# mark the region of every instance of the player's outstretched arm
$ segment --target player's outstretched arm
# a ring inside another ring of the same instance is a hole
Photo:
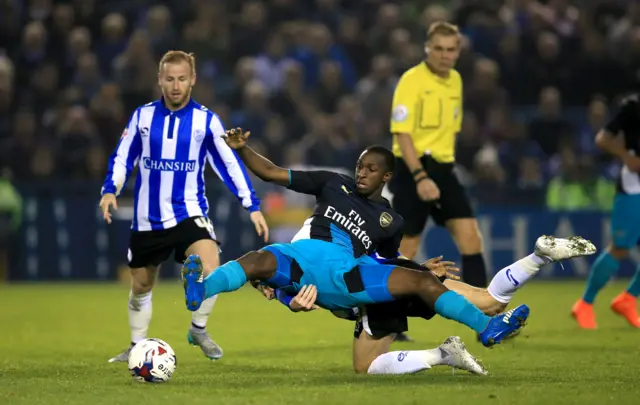
[[[123,132],[120,140],[115,150],[109,158],[107,172],[101,192],[102,195],[109,193],[118,196],[132,170],[137,164],[141,154],[142,148],[142,144],[140,136],[138,132],[138,122],[139,114],[137,109],[131,117],[127,126]]]
[[[117,205],[116,198],[120,193],[133,169],[137,164],[142,151],[142,144],[138,129],[139,110],[136,110],[131,117],[127,126],[123,132],[120,140],[115,150],[109,158],[106,176],[101,191],[102,198],[100,204],[104,218],[107,223],[111,223],[110,207],[117,209]]]
[[[207,155],[207,159],[218,176],[232,193],[238,198],[244,208],[250,211],[251,213],[259,211],[260,202],[253,189],[251,181],[242,163],[235,152],[227,144],[224,139],[226,137],[224,128],[217,115],[212,115],[209,127],[212,136],[207,138],[206,142]]]
[[[224,128],[218,116],[213,113],[209,127],[212,136],[207,138],[205,142],[207,159],[217,175],[242,204],[242,206],[250,212],[250,217],[256,229],[257,234],[262,237],[266,243],[269,237],[269,228],[260,210],[260,201],[254,190],[250,179],[237,153],[232,150],[225,141],[226,136]]]
[[[248,137],[250,136],[250,132],[238,128],[226,131],[225,140],[228,146],[236,151],[246,166],[250,170],[263,181],[270,182],[284,186],[288,186],[290,182],[290,171],[276,165],[268,159],[251,149],[247,144]]]

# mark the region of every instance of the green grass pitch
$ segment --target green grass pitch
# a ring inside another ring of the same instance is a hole
[[[132,381],[124,364],[108,364],[107,360],[128,344],[127,307],[128,287],[122,284],[52,284],[0,286],[0,405],[44,404],[208,404],[366,404],[461,404],[548,405],[571,404],[640,404],[640,331],[631,329],[608,309],[609,301],[626,285],[618,281],[607,287],[597,302],[600,330],[580,331],[569,316],[570,307],[582,290],[582,282],[533,282],[517,294],[514,304],[527,303],[532,310],[529,323],[519,338],[488,350],[475,341],[473,332],[460,325],[441,319],[429,321],[412,320],[410,332],[417,342],[394,344],[394,350],[436,347],[449,335],[460,335],[472,353],[483,360],[490,373],[489,377],[479,377],[442,367],[413,375],[397,376],[377,376],[355,375],[351,369],[352,324],[321,311],[305,314],[292,314],[277,302],[268,302],[249,287],[220,297],[210,320],[208,329],[225,350],[225,356],[217,362],[206,360],[198,349],[188,346],[185,336],[191,318],[184,306],[179,282],[162,281],[153,292],[154,316],[148,335],[168,341],[177,353],[178,367],[171,381],[160,386]]]

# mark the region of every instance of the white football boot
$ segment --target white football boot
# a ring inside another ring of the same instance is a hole
[[[538,237],[535,247],[535,254],[542,257],[546,257],[554,261],[558,261],[575,257],[585,256],[594,254],[597,251],[595,245],[589,241],[579,236],[575,236],[568,238],[557,238],[553,236],[545,236]]]
[[[460,337],[456,336],[451,336],[445,340],[443,344],[438,347],[441,351],[443,356],[443,363],[454,368],[465,370],[477,375],[486,375],[489,373],[478,360],[466,350],[466,348]]]

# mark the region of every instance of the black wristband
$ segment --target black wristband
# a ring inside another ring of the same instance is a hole
[[[427,176],[425,176],[415,180],[415,184],[418,184],[423,181],[429,179],[429,177]]]
[[[413,177],[414,177],[419,174],[425,171],[423,168],[418,168],[420,169],[417,169],[411,172]]]

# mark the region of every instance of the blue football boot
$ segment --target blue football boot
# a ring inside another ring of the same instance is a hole
[[[480,340],[485,347],[490,347],[501,342],[507,338],[512,336],[525,326],[530,311],[528,305],[521,305],[504,313],[494,316],[489,322],[485,330],[481,333],[479,335]]]
[[[185,294],[185,301],[188,310],[193,311],[198,310],[205,298],[205,290],[203,270],[204,270],[201,258],[197,255],[192,254],[187,257],[183,264],[181,272]]]

